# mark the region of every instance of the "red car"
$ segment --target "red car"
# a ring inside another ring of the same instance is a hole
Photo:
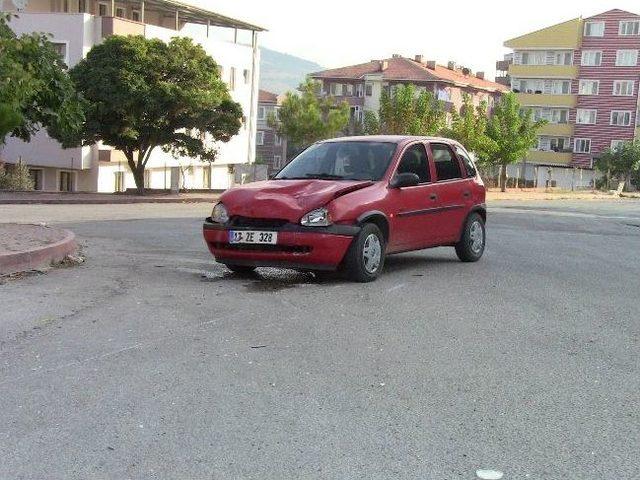
[[[343,269],[351,279],[362,282],[372,281],[381,273],[386,255],[439,246],[453,246],[460,260],[470,262],[479,260],[485,248],[485,187],[467,151],[457,142],[443,138],[399,136],[367,136],[334,139],[315,143],[300,154],[270,180],[253,183],[230,189],[223,194],[204,224],[204,238],[215,259],[235,272],[248,273],[260,266],[272,266],[314,271],[331,271]]]

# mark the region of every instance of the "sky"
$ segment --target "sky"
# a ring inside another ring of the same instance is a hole
[[[610,9],[617,8],[640,14],[640,2],[636,0],[534,0],[525,3],[494,0],[453,0],[434,2],[416,0],[370,1],[328,0],[319,1],[291,0],[183,0],[189,3],[261,26],[270,31],[260,34],[260,45],[314,61],[327,68],[339,67],[389,57],[395,53],[411,57],[422,53],[427,60],[435,60],[442,64],[452,60],[475,71],[485,71],[488,77],[493,78],[495,74],[495,62],[509,51],[501,45],[507,39],[580,16],[587,17]]]

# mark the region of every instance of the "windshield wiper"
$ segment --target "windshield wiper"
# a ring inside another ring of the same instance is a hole
[[[342,180],[346,179],[343,176],[326,173],[317,173],[315,174],[305,174],[306,178],[325,179],[337,179]]]

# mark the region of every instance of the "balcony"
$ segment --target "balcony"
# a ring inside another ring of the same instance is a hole
[[[530,151],[527,156],[527,162],[537,163],[544,164],[563,165],[567,165],[571,164],[572,158],[572,152],[537,151]]]
[[[539,94],[517,93],[517,98],[521,105],[528,106],[550,106],[576,108],[577,103],[577,95],[563,95],[543,94]]]
[[[508,71],[511,76],[517,77],[540,78],[546,78],[550,77],[555,78],[574,79],[578,77],[578,66],[572,65],[519,65],[511,64]]]
[[[562,124],[555,124],[549,123],[541,127],[538,133],[540,135],[552,136],[563,137],[568,137],[573,136],[574,130],[573,125],[568,123]]]
[[[124,36],[135,35],[140,35],[144,36],[145,32],[145,24],[122,18],[114,17],[102,17],[102,37],[105,38],[112,35],[120,35]]]
[[[496,70],[499,71],[504,71],[504,72],[508,71],[510,66],[513,62],[509,60],[498,60],[500,61],[496,61]]]

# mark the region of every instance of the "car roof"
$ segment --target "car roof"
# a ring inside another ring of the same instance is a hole
[[[453,144],[457,144],[458,142],[454,140],[442,137],[426,136],[396,135],[371,135],[369,136],[357,136],[341,137],[324,140],[318,143],[324,143],[340,141],[343,142],[354,142],[365,141],[380,142],[395,143],[400,144],[412,141],[432,141],[443,142]]]

